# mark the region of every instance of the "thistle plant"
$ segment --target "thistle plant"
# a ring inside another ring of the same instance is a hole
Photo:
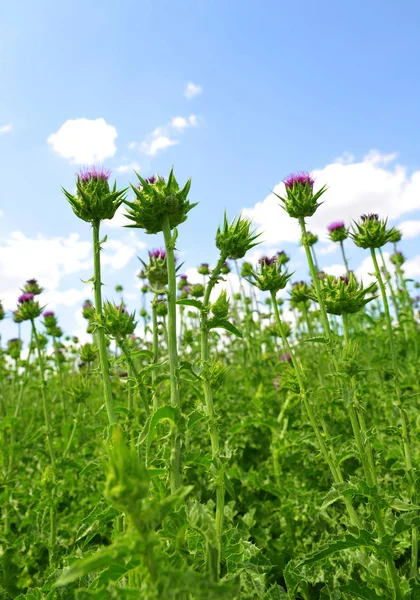
[[[176,409],[180,408],[179,379],[178,373],[179,367],[177,343],[176,306],[176,283],[175,246],[178,234],[176,227],[185,221],[189,211],[197,204],[191,204],[188,198],[191,182],[190,178],[182,189],[179,185],[172,169],[166,182],[162,176],[154,176],[144,179],[137,174],[140,185],[131,187],[135,194],[135,202],[124,201],[127,207],[127,216],[133,223],[129,226],[143,229],[150,234],[162,232],[165,244],[167,272],[168,276],[167,296],[168,308],[168,344],[171,390],[171,406]],[[181,485],[181,440],[179,430],[174,426],[172,434],[170,466],[170,483],[171,491],[175,492]]]
[[[103,220],[112,219],[125,198],[125,190],[117,190],[116,181],[111,189],[109,182],[111,171],[93,166],[80,171],[76,178],[76,197],[63,188],[63,192],[77,217],[87,222],[91,223],[93,235],[94,272],[93,281],[95,300],[95,310],[96,314],[95,327],[99,351],[105,400],[109,424],[114,425],[117,421],[113,400],[109,369],[103,321],[101,267],[100,259],[101,245],[106,241],[106,237],[100,242],[100,225]]]

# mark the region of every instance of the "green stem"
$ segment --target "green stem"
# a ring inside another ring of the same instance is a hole
[[[157,314],[156,301],[156,297],[155,295],[152,304],[152,313],[153,335],[153,365],[157,364],[159,356],[159,348],[158,325]],[[152,374],[153,402],[153,409],[156,411],[160,404],[158,392],[156,385],[156,373],[153,369]]]
[[[39,366],[41,390],[41,394],[46,430],[47,441],[50,457],[53,480],[54,485],[55,483],[55,454],[52,439],[52,432],[51,413],[46,390],[45,370],[43,357],[34,319],[31,319],[32,331],[32,336],[35,341]],[[54,489],[51,493],[50,514],[50,565],[52,565],[53,561],[56,542],[56,518],[54,496]]]
[[[168,324],[167,328],[170,377],[171,406],[177,409],[180,409],[180,400],[178,374],[179,367],[178,362],[176,318],[176,275],[174,249],[176,237],[171,236],[171,231],[169,218],[166,214],[163,219],[162,226],[165,244],[168,275],[168,287],[167,291],[168,313]],[[173,493],[181,486],[181,439],[178,430],[174,427],[172,431],[171,440],[170,475],[170,482],[171,492]]]
[[[100,362],[103,382],[104,396],[109,424],[113,426],[117,421],[114,405],[111,385],[107,350],[103,323],[102,304],[101,285],[102,287],[101,276],[100,251],[101,250],[99,238],[100,222],[95,220],[92,224],[93,236],[94,275],[94,286],[95,306],[97,318],[97,341],[99,349]]]
[[[201,361],[203,386],[212,452],[212,457],[215,467],[218,471],[216,486],[216,529],[218,540],[218,556],[216,560],[208,564],[213,564],[214,570],[212,574],[214,580],[218,582],[220,575],[220,561],[223,527],[224,506],[225,500],[224,477],[224,470],[220,460],[220,449],[219,432],[214,409],[213,395],[211,386],[209,368],[210,368],[208,315],[210,308],[210,296],[214,286],[217,283],[221,268],[227,258],[223,255],[221,255],[217,264],[212,272],[205,290],[202,307],[200,314],[201,346]]]
[[[347,276],[350,273],[347,259],[345,254],[343,241],[341,239],[340,241],[340,246],[344,264],[345,265]]]
[[[137,369],[131,356],[130,350],[125,339],[119,338],[118,337],[117,342],[123,353],[126,359],[129,368],[133,373],[137,383],[139,389],[140,395],[145,412],[147,417],[149,414],[149,409],[147,397],[147,391],[143,381],[141,375]]]

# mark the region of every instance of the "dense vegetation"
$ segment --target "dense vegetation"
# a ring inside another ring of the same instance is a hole
[[[132,188],[136,198],[129,203],[125,191],[109,185],[109,172],[93,168],[78,174],[76,195],[64,192],[76,215],[92,226],[94,260],[93,299],[82,306],[91,343],[64,336],[56,314],[43,307],[41,282],[30,280],[24,285],[13,320],[30,323],[32,335],[27,352],[20,337],[8,341],[0,356],[1,432],[1,546],[0,597],[6,599],[213,599],[420,599],[418,560],[419,496],[419,332],[417,286],[404,277],[404,256],[395,248],[402,235],[375,214],[364,215],[348,229],[342,221],[329,225],[329,239],[340,245],[347,276],[335,278],[317,270],[316,237],[305,229],[326,188],[314,192],[312,179],[305,173],[285,179],[285,197],[278,199],[290,216],[299,220],[308,264],[309,281],[294,281],[287,269],[289,258],[284,252],[261,258],[256,266],[244,261],[247,252],[260,241],[249,222],[241,217],[223,221],[215,237],[220,256],[216,266],[200,265],[201,282],[189,282],[175,258],[178,229],[194,205],[188,200],[190,181],[181,189],[174,176],[142,178]],[[129,313],[119,288],[117,304],[102,301],[100,221],[111,218],[124,201],[133,226],[154,234],[162,232],[165,249],[150,252],[139,275],[143,281],[139,315]],[[371,255],[377,281],[365,288],[349,269],[342,243],[349,237]],[[392,273],[386,271],[381,248],[393,244]],[[229,289],[229,270],[239,273],[239,293]],[[292,309],[293,322],[286,320],[285,307]],[[287,297],[279,298],[279,291],[288,288]],[[143,335],[135,336],[137,319]]]

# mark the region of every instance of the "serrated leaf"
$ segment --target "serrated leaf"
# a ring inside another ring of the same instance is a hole
[[[212,319],[208,321],[208,323],[209,329],[218,328],[222,328],[226,330],[240,338],[243,338],[242,334],[233,324],[226,320],[222,319]]]
[[[180,299],[176,301],[178,305],[187,306],[191,306],[196,308],[201,311],[203,304],[200,300],[192,299]]]

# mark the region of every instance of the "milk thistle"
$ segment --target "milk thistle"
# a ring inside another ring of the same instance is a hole
[[[76,175],[76,197],[63,188],[62,189],[76,216],[85,221],[91,223],[93,236],[94,272],[93,281],[95,297],[95,329],[99,350],[105,401],[109,424],[113,425],[117,422],[112,393],[104,329],[102,305],[102,288],[100,256],[101,245],[106,239],[100,241],[99,237],[101,220],[112,219],[125,198],[125,190],[117,190],[115,181],[112,189],[109,184],[110,171],[93,166],[82,170]]]
[[[178,234],[176,227],[186,221],[188,213],[196,204],[189,201],[188,196],[191,185],[191,178],[181,189],[171,168],[168,180],[159,175],[146,179],[137,174],[140,185],[130,185],[135,195],[134,202],[125,201],[127,208],[127,216],[132,222],[131,227],[140,228],[151,234],[162,232],[164,237],[168,278],[167,291],[168,321],[168,343],[171,395],[171,406],[176,409],[180,409],[179,377],[178,375],[179,365],[177,341],[176,306],[176,273],[174,249]],[[175,492],[181,485],[181,441],[179,429],[173,428],[171,442],[170,473],[170,483],[171,491]]]

